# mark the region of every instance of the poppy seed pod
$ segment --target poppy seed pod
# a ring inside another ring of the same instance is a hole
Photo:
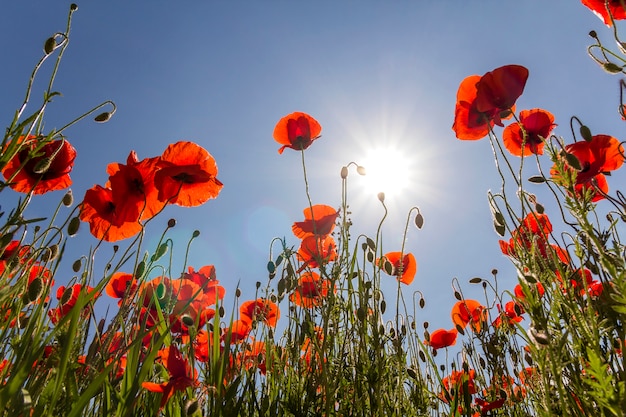
[[[345,166],[344,165],[341,169],[340,175],[342,179],[346,179],[348,175],[348,168]]]

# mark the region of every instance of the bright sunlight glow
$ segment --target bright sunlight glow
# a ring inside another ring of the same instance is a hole
[[[398,197],[409,185],[411,173],[410,166],[410,161],[407,155],[399,150],[391,147],[380,147],[372,149],[365,156],[363,160],[359,161],[361,165],[365,168],[367,173],[363,179],[367,192],[375,195],[380,192],[384,192],[386,197]]]

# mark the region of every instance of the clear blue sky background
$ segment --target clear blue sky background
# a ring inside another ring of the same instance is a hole
[[[513,63],[529,67],[530,77],[517,109],[541,107],[554,113],[558,127],[555,132],[570,141],[569,116],[578,115],[596,133],[607,133],[623,139],[624,123],[617,114],[619,78],[605,74],[586,54],[589,30],[595,29],[610,46],[610,30],[577,0],[498,1],[494,0],[438,1],[207,1],[116,1],[79,1],[66,54],[57,78],[56,90],[61,92],[47,112],[46,128],[57,128],[103,100],[114,100],[119,111],[107,125],[84,121],[65,132],[79,154],[72,174],[74,195],[80,199],[88,187],[106,182],[106,163],[125,160],[131,148],[142,158],[159,155],[171,141],[192,140],[203,146],[216,158],[224,188],[219,197],[196,209],[171,208],[149,231],[148,249],[169,217],[175,217],[175,270],[180,270],[186,241],[195,228],[202,232],[191,250],[190,266],[214,265],[230,296],[238,280],[244,288],[244,296],[252,297],[254,281],[265,281],[269,240],[284,236],[295,246],[290,224],[301,219],[306,202],[299,154],[288,150],[281,156],[271,134],[278,119],[294,110],[312,114],[323,126],[323,137],[306,151],[313,203],[340,206],[340,166],[361,159],[370,149],[387,144],[401,150],[410,160],[410,185],[400,196],[388,200],[390,217],[384,228],[385,251],[399,250],[407,211],[417,204],[427,220],[423,231],[409,230],[406,250],[414,252],[420,268],[410,290],[422,290],[428,305],[423,318],[450,328],[449,309],[455,300],[449,286],[454,276],[464,283],[473,276],[488,277],[492,267],[502,270],[500,288],[512,288],[516,281],[513,268],[500,252],[487,204],[486,191],[500,187],[487,139],[476,142],[457,141],[451,129],[457,88],[462,78]],[[0,15],[0,124],[6,126],[23,97],[28,78],[48,36],[64,29],[69,1],[25,0],[4,3]],[[373,191],[360,188],[361,179],[352,170],[350,200],[356,237],[358,232],[373,233],[383,211]],[[70,255],[76,256],[95,243],[84,224],[81,234],[73,240]],[[49,212],[49,199],[31,206],[33,216]],[[608,178],[612,191],[624,184],[623,172]],[[45,86],[42,81],[34,86],[33,103],[38,103]],[[555,219],[547,196],[543,202]],[[107,258],[111,248],[103,248],[101,257]]]

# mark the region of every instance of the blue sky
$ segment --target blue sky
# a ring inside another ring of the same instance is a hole
[[[186,243],[194,228],[202,232],[192,247],[189,265],[215,264],[218,277],[230,292],[241,281],[245,296],[252,297],[254,281],[264,281],[270,239],[283,236],[296,246],[290,224],[302,219],[302,209],[307,206],[298,152],[279,154],[271,133],[280,117],[297,110],[309,113],[323,125],[322,137],[305,152],[313,203],[340,205],[340,168],[351,161],[360,162],[373,148],[394,147],[407,157],[409,184],[403,192],[387,199],[390,216],[384,228],[385,251],[399,250],[407,211],[418,205],[427,221],[423,230],[410,229],[406,248],[417,257],[418,273],[410,290],[421,290],[426,295],[428,319],[448,326],[449,307],[455,302],[449,285],[455,276],[463,283],[473,276],[488,277],[492,267],[502,270],[500,288],[512,288],[516,277],[508,260],[501,255],[487,205],[486,191],[500,188],[488,141],[458,142],[451,129],[457,88],[462,78],[508,64],[522,64],[531,70],[525,92],[518,101],[518,109],[541,107],[554,113],[558,126],[554,133],[571,141],[568,118],[577,114],[594,132],[620,136],[625,126],[617,114],[618,78],[606,74],[585,54],[592,28],[610,45],[610,31],[579,2],[569,0],[396,2],[352,1],[291,2],[287,1],[133,2],[78,2],[69,44],[54,88],[61,93],[47,111],[46,128],[57,128],[101,101],[113,100],[119,108],[111,122],[101,125],[85,120],[65,132],[79,154],[72,174],[74,195],[80,199],[86,189],[106,181],[106,163],[124,160],[133,148],[141,158],[159,155],[171,141],[190,140],[202,145],[216,158],[224,188],[219,197],[196,209],[171,208],[149,229],[148,250],[169,217],[176,217],[174,270],[180,270]],[[0,83],[0,124],[7,125],[23,97],[29,75],[47,36],[64,29],[69,1],[27,0],[5,4],[0,18],[2,69]],[[373,233],[383,211],[376,195],[351,171],[349,196],[356,232]],[[73,241],[78,255],[87,246],[97,244],[85,227]],[[49,212],[49,199],[32,205],[33,216]],[[624,184],[623,172],[608,178],[612,191]],[[44,88],[44,76],[34,88],[33,103],[38,103]],[[537,192],[550,213],[549,198],[537,187]]]

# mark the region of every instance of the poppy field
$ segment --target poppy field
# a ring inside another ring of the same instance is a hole
[[[384,192],[376,197],[384,212],[373,235],[357,234],[348,196],[352,179],[367,174],[367,167],[353,162],[336,169],[341,186],[341,203],[315,200],[309,192],[308,148],[326,145],[322,121],[310,113],[294,111],[276,121],[274,130],[260,134],[282,157],[298,155],[305,192],[301,214],[286,232],[299,243],[293,247],[280,237],[271,241],[263,280],[255,283],[255,297],[245,298],[240,289],[227,293],[213,264],[188,265],[189,248],[202,231],[196,230],[188,242],[174,242],[170,236],[177,220],[169,219],[164,230],[153,227],[170,207],[186,212],[219,198],[225,186],[211,150],[191,141],[174,141],[158,154],[142,158],[130,147],[126,161],[102,162],[107,176],[80,196],[71,192],[74,163],[81,156],[64,130],[75,123],[105,123],[116,116],[116,104],[105,101],[59,129],[45,130],[46,107],[53,106],[55,76],[68,43],[71,24],[78,7],[71,4],[66,30],[43,41],[43,52],[32,73],[25,96],[7,125],[0,148],[0,318],[0,416],[295,416],[626,416],[626,330],[626,245],[622,240],[626,222],[626,198],[610,174],[623,168],[626,155],[621,132],[594,131],[576,116],[565,122],[541,107],[518,108],[517,102],[533,79],[533,71],[512,62],[460,80],[455,103],[450,101],[450,124],[457,141],[489,141],[497,173],[485,208],[492,212],[494,243],[517,271],[516,285],[504,289],[494,268],[490,277],[452,283],[455,302],[447,307],[449,325],[434,329],[428,322],[418,269],[421,255],[405,249],[408,233],[426,227],[429,214],[414,206],[408,211],[400,245],[383,251],[382,228],[388,213]],[[626,75],[626,44],[619,39],[615,21],[626,19],[626,4],[620,0],[582,0],[608,26],[608,34],[590,33],[590,57],[608,74]],[[88,234],[95,245],[75,260],[68,256],[72,236]],[[31,97],[33,81],[45,66],[53,68],[41,103]],[[45,218],[32,216],[29,210],[51,195],[60,196]],[[616,117],[626,120],[625,82],[621,80]],[[529,187],[546,189],[552,200],[542,202]],[[182,272],[172,267],[174,257],[185,260]],[[95,305],[104,301],[110,306],[105,317]],[[601,39],[612,36],[618,45],[612,50]],[[71,280],[60,271],[73,270]]]

